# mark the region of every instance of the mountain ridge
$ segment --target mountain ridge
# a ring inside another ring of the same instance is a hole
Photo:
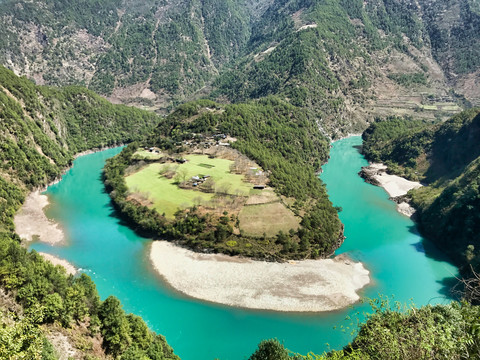
[[[295,104],[310,107],[319,119],[325,133],[332,137],[362,130],[377,116],[396,115],[413,115],[432,120],[436,117],[445,119],[464,107],[463,93],[474,104],[478,103],[478,67],[475,54],[480,26],[474,0],[465,5],[456,0],[454,6],[458,10],[445,19],[445,0],[420,1],[410,4],[401,0],[376,0],[364,4],[358,0],[335,2],[328,0],[239,1],[235,0],[219,3],[208,1],[184,0],[166,1],[150,0],[139,6],[136,1],[112,0],[100,3],[89,0],[73,5],[61,0],[56,0],[51,3],[6,1],[0,5],[0,17],[6,25],[2,32],[0,62],[41,84],[59,85],[74,84],[86,85],[116,103],[125,103],[165,113],[181,102],[207,96],[230,101],[242,101],[268,94],[280,95]],[[456,74],[450,69],[464,69],[463,73]],[[295,48],[303,43],[303,50]]]

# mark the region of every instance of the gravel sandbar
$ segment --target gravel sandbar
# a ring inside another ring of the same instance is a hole
[[[412,189],[421,187],[422,185],[418,182],[411,181],[396,175],[387,174],[386,172],[387,166],[383,164],[379,163],[372,163],[368,168],[376,170],[376,174],[372,177],[378,181],[391,197],[396,197],[404,195],[410,190]]]
[[[350,305],[361,299],[357,292],[370,282],[369,271],[365,269],[362,263],[357,263],[342,255],[332,259],[292,261],[286,263],[266,262],[218,254],[206,254],[196,253],[165,241],[154,241],[151,246],[150,258],[155,269],[174,289],[188,296],[202,300],[236,307],[289,312],[316,312],[336,310]]]
[[[62,244],[65,240],[64,231],[54,222],[47,218],[43,210],[49,203],[47,195],[43,195],[38,191],[34,191],[29,194],[21,208],[14,217],[15,228],[18,235],[29,242],[35,240],[54,245]]]
[[[419,182],[411,181],[396,175],[387,174],[386,172],[387,166],[381,163],[372,163],[367,168],[371,177],[376,181],[379,186],[383,187],[388,194],[393,198],[405,195],[409,190],[418,188],[422,186]],[[404,201],[397,202],[397,211],[409,217],[413,216],[416,210],[408,203]]]

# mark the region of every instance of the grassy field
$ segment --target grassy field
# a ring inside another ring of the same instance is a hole
[[[453,111],[461,111],[461,108],[457,105],[453,103],[435,103],[433,104],[425,105],[421,105],[421,107],[425,110],[434,110]]]
[[[154,208],[161,214],[165,213],[166,217],[173,218],[174,213],[180,208],[184,208],[192,206],[196,204],[208,202],[214,197],[214,193],[206,193],[195,190],[179,188],[174,179],[169,179],[159,174],[160,170],[166,166],[175,167],[177,174],[184,173],[185,179],[189,179],[194,176],[210,175],[215,182],[217,191],[224,190],[230,194],[238,194],[249,195],[252,188],[252,184],[243,182],[243,175],[231,174],[229,171],[232,161],[223,159],[210,159],[205,155],[190,155],[185,157],[189,161],[184,164],[162,164],[156,163],[149,165],[136,173],[126,177],[126,182],[131,192],[137,192],[145,194],[152,203]]]
[[[287,232],[291,229],[297,230],[300,222],[300,218],[296,216],[280,202],[274,203],[244,206],[239,215],[240,225],[240,229],[248,236],[252,236],[261,237],[264,233],[269,237],[273,237],[280,231]]]
[[[187,170],[189,178],[196,176],[210,175],[215,182],[217,190],[224,188],[228,194],[232,194],[235,195],[239,193],[245,196],[248,196],[254,185],[243,181],[244,176],[230,173],[230,165],[234,162],[230,160],[214,158],[215,159],[209,159],[207,155],[189,155],[184,158],[188,160],[188,162],[179,166],[177,172],[183,168]]]
[[[146,159],[153,160],[160,159],[160,158],[165,155],[161,153],[154,153],[147,150],[142,149],[138,149],[133,156],[135,158],[142,159]]]

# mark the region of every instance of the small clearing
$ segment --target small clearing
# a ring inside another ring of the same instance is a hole
[[[139,150],[132,156],[136,159],[155,160],[161,159],[164,155],[159,150],[158,152],[147,150]]]

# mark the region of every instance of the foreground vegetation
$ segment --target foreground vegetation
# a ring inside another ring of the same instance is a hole
[[[218,133],[227,134],[237,139],[231,146],[257,163],[264,171],[268,172],[270,185],[293,213],[301,219],[299,228],[294,227],[287,232],[268,230],[276,236],[251,237],[233,232],[238,217],[225,212],[219,216],[210,213],[202,213],[197,206],[177,210],[173,221],[162,215],[165,210],[157,211],[132,200],[124,177],[126,169],[138,161],[134,155],[138,146],[133,144],[116,157],[108,161],[105,171],[106,183],[112,198],[122,212],[141,230],[178,241],[194,249],[203,251],[207,249],[232,254],[275,259],[324,257],[329,255],[343,242],[343,230],[336,211],[328,199],[325,188],[314,172],[327,160],[329,146],[327,141],[320,133],[314,121],[302,110],[273,97],[254,103],[224,106],[208,101],[203,101],[182,105],[161,123],[146,143],[149,147],[154,145],[173,154],[185,151],[183,143],[202,136],[212,136]]]
[[[425,306],[419,309],[413,307],[405,308],[398,303],[390,305],[388,299],[372,300],[374,313],[368,314],[366,322],[358,325],[358,333],[352,342],[339,351],[332,351],[323,355],[309,354],[305,356],[288,351],[278,340],[267,340],[260,343],[256,352],[248,360],[375,360],[391,359],[396,360],[468,359],[480,359],[479,319],[480,313],[480,308],[466,303],[454,302],[448,305]]]
[[[411,179],[423,181],[427,186],[409,192],[410,201],[418,211],[416,216],[422,234],[431,240],[460,266],[464,274],[469,274],[473,268],[477,273],[480,269],[480,239],[478,235],[480,228],[480,194],[479,190],[480,178],[480,109],[471,109],[453,117],[444,123],[428,124],[406,119],[393,119],[373,124],[364,134],[364,153],[369,160],[386,162],[389,171]]]
[[[55,359],[59,357],[46,337],[60,329],[69,329],[71,340],[86,359],[115,357],[125,359],[178,359],[163,337],[152,333],[140,317],[125,313],[119,301],[112,296],[101,302],[95,286],[89,277],[83,273],[80,277],[67,276],[63,268],[48,263],[34,251],[28,252],[21,244],[21,239],[14,233],[13,216],[24,201],[26,193],[35,188],[45,186],[61,174],[71,163],[75,153],[92,148],[112,145],[132,140],[145,134],[159,120],[155,115],[123,106],[114,106],[86,89],[75,87],[60,90],[36,86],[26,79],[17,77],[10,71],[0,66],[0,279],[1,290],[0,305],[0,359]],[[93,349],[98,342],[100,349]]]

